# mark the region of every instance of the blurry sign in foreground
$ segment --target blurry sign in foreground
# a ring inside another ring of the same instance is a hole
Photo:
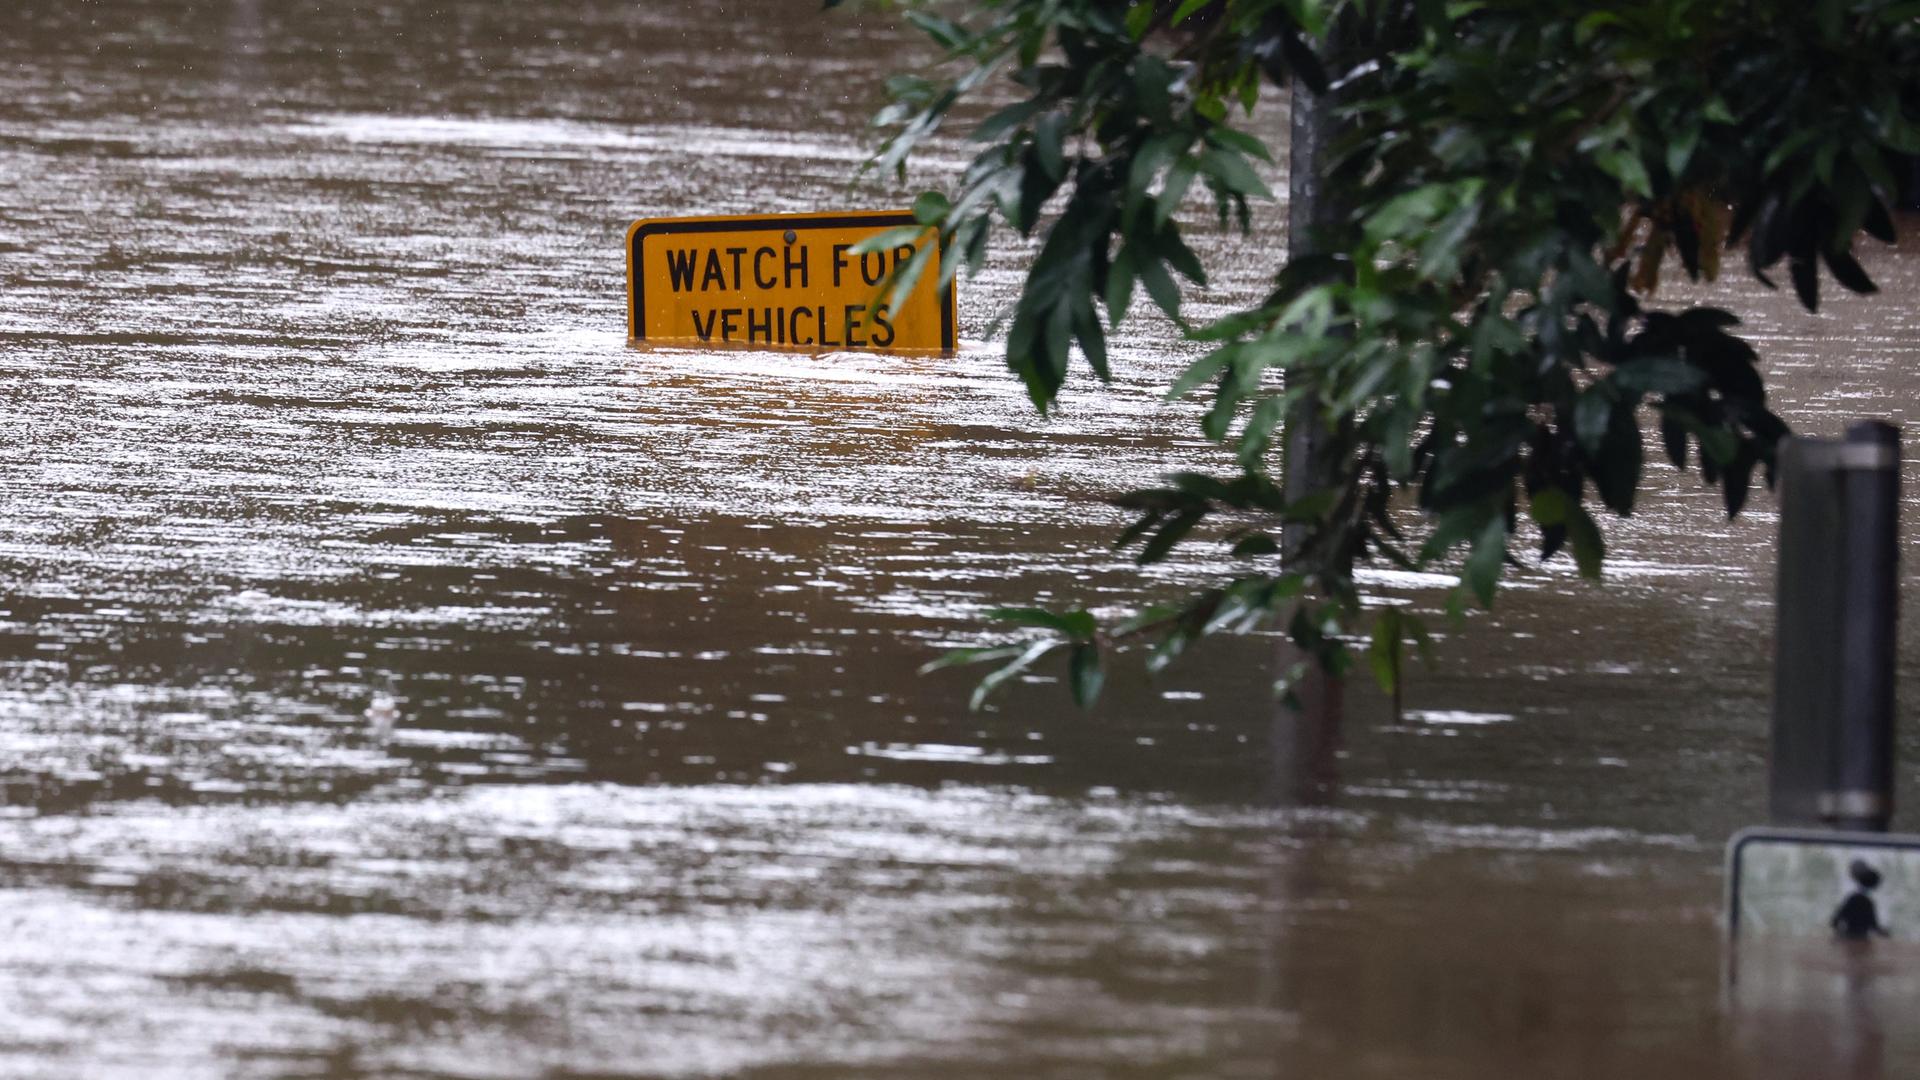
[[[1738,939],[1819,939],[1866,942],[1903,939],[1910,945],[1920,941],[1920,836],[1756,828],[1738,833],[1728,845],[1728,932]]]
[[[1743,1075],[1778,1077],[1884,1077],[1913,1075],[1912,1064],[1920,1059],[1920,1027],[1910,1020],[1920,1006],[1920,835],[1755,828],[1738,833],[1729,844],[1727,871],[1728,930],[1733,935],[1725,951],[1723,1002],[1731,1019],[1730,1042],[1753,1070]]]
[[[952,288],[939,288],[940,244],[938,229],[920,228],[906,211],[861,212],[646,219],[634,223],[628,233],[629,338],[639,342],[698,347],[726,346],[823,352],[841,350],[921,354],[951,352],[955,347],[955,300]],[[895,305],[887,303],[888,276],[898,270],[903,281],[917,260],[920,271],[911,288]],[[855,251],[860,242],[890,234],[881,251]]]

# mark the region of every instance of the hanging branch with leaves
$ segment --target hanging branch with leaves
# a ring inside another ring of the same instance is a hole
[[[946,240],[942,279],[981,269],[996,228],[1040,238],[1005,337],[1007,362],[1043,412],[1053,405],[1077,352],[1097,378],[1109,378],[1106,333],[1126,318],[1137,287],[1190,338],[1212,345],[1169,388],[1175,398],[1211,388],[1202,431],[1234,452],[1234,475],[1177,474],[1116,500],[1138,516],[1119,540],[1147,564],[1200,537],[1224,542],[1228,580],[1177,605],[1103,629],[1088,611],[1002,610],[1002,621],[1043,631],[1039,640],[952,654],[937,664],[998,661],[974,702],[1044,658],[1065,651],[1077,700],[1098,694],[1102,653],[1135,636],[1151,639],[1157,667],[1205,636],[1281,623],[1301,648],[1337,670],[1361,619],[1354,566],[1458,567],[1450,610],[1490,604],[1525,532],[1542,559],[1569,550],[1583,576],[1599,578],[1606,554],[1602,512],[1633,513],[1650,428],[1675,468],[1694,470],[1738,514],[1757,474],[1770,485],[1784,424],[1769,408],[1757,354],[1728,310],[1656,305],[1660,278],[1670,258],[1694,281],[1718,275],[1722,250],[1744,247],[1749,273],[1771,287],[1780,262],[1800,302],[1817,310],[1824,274],[1856,294],[1875,291],[1854,250],[1859,236],[1893,241],[1894,161],[1920,151],[1920,6],[1909,2],[1699,2],[1187,0],[978,0],[967,4],[897,3],[959,73],[945,82],[914,74],[891,79],[878,167],[896,171],[968,95],[1002,78],[1023,96],[973,126],[981,149],[951,191],[922,194],[914,214]],[[1275,259],[1274,287],[1260,304],[1200,328],[1183,318],[1183,286],[1206,286],[1206,268],[1187,242],[1178,212],[1196,192],[1210,195],[1220,227],[1247,229],[1270,151],[1231,120],[1263,106],[1263,87],[1297,80],[1318,92],[1339,83],[1343,133],[1325,177],[1349,210],[1302,260]],[[1311,491],[1288,500],[1277,482],[1281,424],[1303,402],[1338,439]],[[1425,643],[1427,630],[1412,613],[1390,607],[1370,616],[1368,658],[1384,685],[1398,686],[1404,642]],[[1323,36],[1338,21],[1349,65],[1325,71]]]

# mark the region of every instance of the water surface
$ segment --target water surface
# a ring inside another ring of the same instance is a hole
[[[636,350],[625,344],[621,236],[638,216],[897,206],[908,190],[851,182],[882,67],[925,58],[884,19],[816,13],[816,3],[340,4],[25,1],[0,19],[0,756],[0,1072],[24,1077],[1027,1076],[1749,1076],[1789,1067],[1767,1033],[1799,1032],[1825,1075],[1897,1075],[1920,1059],[1909,1032],[1828,1041],[1835,1020],[1721,992],[1718,857],[1728,833],[1762,817],[1774,526],[1770,496],[1730,523],[1696,481],[1655,466],[1601,588],[1560,562],[1515,573],[1497,612],[1449,630],[1399,718],[1361,686],[1339,746],[1275,756],[1269,638],[1227,641],[1151,681],[1129,668],[1086,716],[1046,671],[971,714],[966,673],[913,674],[940,647],[979,638],[985,608],[1040,600],[1119,608],[1173,596],[1216,572],[1203,551],[1143,572],[1107,546],[1122,519],[1102,499],[1161,471],[1225,464],[1159,391],[1188,351],[1146,320],[1115,341],[1116,383],[1077,382],[1046,421],[1002,368],[988,329],[1017,286],[1023,249],[1009,244],[962,294],[962,354],[946,360]],[[1753,285],[1694,292],[1751,312],[1786,417],[1828,435],[1855,415],[1905,419],[1920,363],[1912,244],[1867,253],[1886,296],[1837,299],[1816,317]],[[1281,240],[1273,207],[1252,239],[1194,230],[1220,281],[1196,302],[1221,309],[1254,293]],[[1439,610],[1447,578],[1373,575],[1374,601]],[[914,180],[937,186],[966,158],[949,144],[920,160]]]

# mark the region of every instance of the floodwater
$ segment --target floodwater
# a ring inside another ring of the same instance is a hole
[[[1730,832],[1763,817],[1774,501],[1729,524],[1697,481],[1652,466],[1638,517],[1615,526],[1605,587],[1580,582],[1565,561],[1516,573],[1497,611],[1449,628],[1401,718],[1361,686],[1338,746],[1274,748],[1268,637],[1225,641],[1152,681],[1128,669],[1089,715],[1043,670],[979,714],[966,710],[967,673],[914,674],[944,646],[980,639],[984,608],[1039,600],[1117,608],[1174,595],[1216,569],[1202,551],[1144,573],[1106,546],[1121,519],[1101,498],[1165,470],[1221,464],[1186,407],[1156,396],[1187,351],[1145,321],[1116,343],[1117,382],[1078,381],[1044,422],[1000,365],[987,329],[1016,286],[1023,250],[1009,244],[962,294],[962,354],[945,360],[636,350],[625,344],[622,234],[637,216],[897,206],[902,190],[850,181],[882,72],[926,57],[879,17],[819,13],[817,2],[341,3],[14,0],[0,15],[0,1041],[6,1077],[1548,1077],[1899,1076],[1920,1066],[1920,1035],[1862,972],[1722,986],[1719,857]],[[1856,415],[1904,420],[1920,383],[1920,264],[1912,243],[1867,253],[1885,296],[1835,301],[1817,317],[1747,284],[1707,294],[1750,310],[1784,414],[1801,430],[1830,435]],[[1222,281],[1196,302],[1221,309],[1252,294],[1279,241],[1273,207],[1252,241],[1195,228]],[[1438,611],[1446,578],[1375,575],[1374,600]],[[965,158],[957,143],[924,156],[913,179],[938,186]],[[1920,747],[1909,724],[1900,779],[1913,807]]]

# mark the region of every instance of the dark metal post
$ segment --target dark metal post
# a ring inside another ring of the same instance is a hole
[[[1845,440],[1791,439],[1782,456],[1781,519],[1770,803],[1775,822],[1874,831],[1886,830],[1892,813],[1894,664],[1897,603],[1898,430],[1890,425],[1869,421],[1851,426]]]
[[[1810,826],[1821,824],[1820,798],[1825,789],[1832,755],[1827,723],[1838,706],[1831,692],[1836,633],[1833,615],[1837,600],[1839,521],[1838,492],[1825,461],[1827,442],[1792,437],[1784,442],[1779,457],[1780,526],[1776,589],[1775,680],[1769,771],[1769,813],[1774,824]]]
[[[1840,480],[1844,536],[1841,581],[1841,622],[1839,707],[1836,719],[1836,766],[1823,814],[1838,827],[1885,831],[1892,812],[1893,770],[1894,669],[1897,605],[1897,518],[1899,475],[1899,432],[1890,424],[1864,421],[1851,426],[1841,447]]]

